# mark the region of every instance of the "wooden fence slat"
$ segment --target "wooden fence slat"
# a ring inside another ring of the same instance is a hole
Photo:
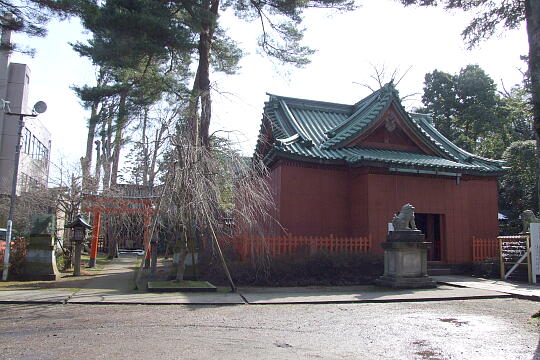
[[[254,238],[245,235],[237,237],[220,239],[221,244],[229,243],[238,253],[241,260],[244,261],[251,259],[251,257],[266,254],[272,257],[294,254],[299,251],[307,251],[311,253],[318,251],[359,253],[360,252],[369,252],[371,249],[371,235],[364,237],[345,237],[339,238],[332,235],[327,237],[309,236],[292,236],[261,238]],[[473,255],[474,259],[493,253],[491,246],[491,242],[483,242],[478,239],[473,244]]]
[[[488,239],[472,237],[473,254],[472,258],[473,262],[481,262],[491,258],[498,258],[498,239]]]

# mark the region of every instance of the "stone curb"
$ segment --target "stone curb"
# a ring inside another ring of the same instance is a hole
[[[369,299],[347,300],[331,300],[281,301],[254,301],[250,302],[243,293],[238,293],[239,297],[243,300],[244,303],[219,302],[197,302],[181,303],[153,301],[149,302],[141,301],[83,301],[71,300],[74,294],[60,300],[0,300],[1,304],[43,304],[68,305],[72,304],[83,305],[182,305],[189,306],[193,305],[198,306],[224,306],[247,305],[281,305],[310,304],[314,305],[321,304],[352,304],[375,303],[421,302],[440,301],[470,300],[504,298],[517,298],[529,300],[540,301],[540,298],[535,296],[526,296],[501,292],[495,296],[491,294],[485,295],[457,296],[453,297],[428,297],[408,298],[402,299],[398,298],[390,299]]]
[[[322,301],[310,301],[288,302],[255,302],[247,303],[247,305],[293,305],[310,304],[314,305],[321,304],[321,305],[328,304],[357,304],[380,303],[388,303],[421,302],[427,302],[434,301],[432,302],[463,300],[493,299],[498,298],[512,298],[513,296],[509,294],[503,294],[499,295],[471,296],[466,296],[446,298],[427,298],[405,299],[391,299],[375,300],[371,299],[361,300],[352,300],[334,301],[330,300]]]

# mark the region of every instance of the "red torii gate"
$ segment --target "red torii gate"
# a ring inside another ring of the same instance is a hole
[[[151,215],[157,213],[157,210],[153,208],[154,204],[158,203],[158,197],[138,197],[134,198],[130,197],[110,197],[94,195],[87,195],[82,198],[85,203],[89,202],[92,205],[85,205],[82,212],[91,212],[93,215],[93,224],[91,245],[89,267],[95,267],[96,263],[101,214],[102,213],[131,214],[143,214],[143,224],[144,228],[143,237],[143,244],[146,251],[146,259],[150,260],[150,244],[149,239],[150,233]],[[142,207],[129,207],[135,204],[142,204]]]

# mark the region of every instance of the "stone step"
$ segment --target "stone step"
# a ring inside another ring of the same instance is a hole
[[[440,267],[434,268],[428,267],[428,271],[427,271],[429,276],[436,276],[451,275],[451,269],[449,268],[438,268]]]

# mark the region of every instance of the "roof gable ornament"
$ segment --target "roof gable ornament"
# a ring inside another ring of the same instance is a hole
[[[385,123],[385,127],[387,131],[392,132],[396,129],[397,125],[397,119],[393,113],[392,113],[386,118]]]
[[[390,150],[405,151],[430,155],[436,155],[413,130],[405,118],[406,115],[400,114],[397,105],[392,101],[388,107],[383,111],[372,121],[363,128],[355,137],[351,137],[347,142],[340,146],[344,148],[357,147],[378,148]]]

